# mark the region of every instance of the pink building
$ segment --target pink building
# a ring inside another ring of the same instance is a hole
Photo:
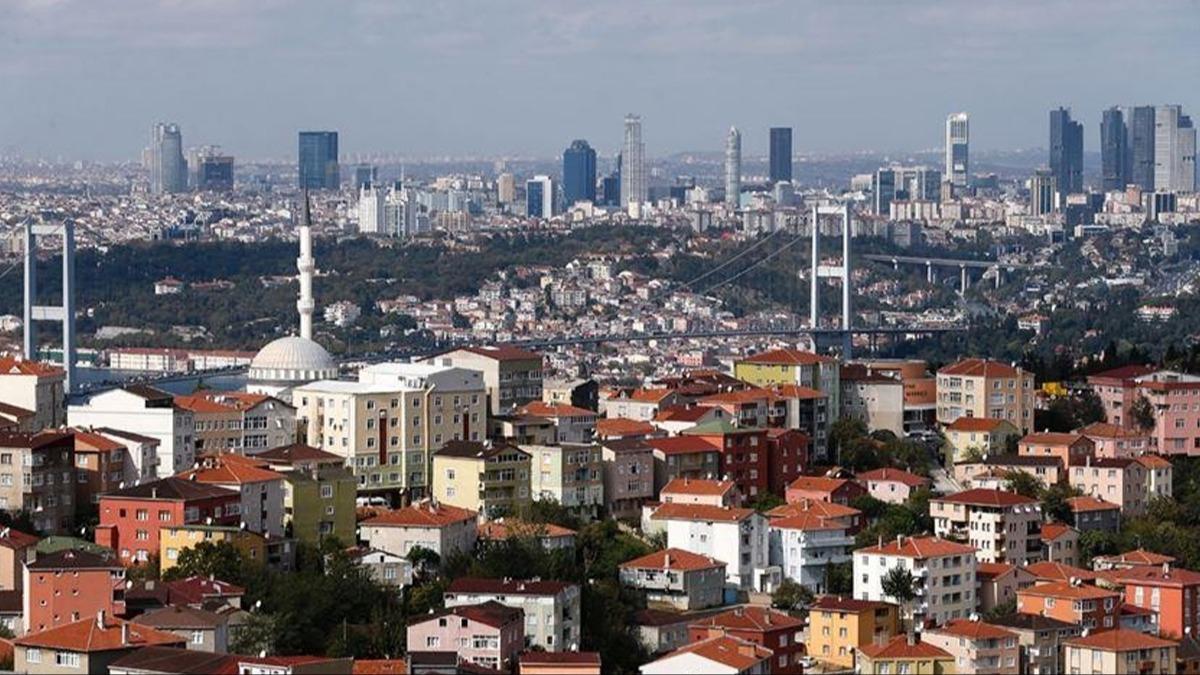
[[[1084,435],[1076,433],[1043,432],[1029,434],[1021,438],[1018,444],[1018,455],[1029,457],[1055,457],[1060,461],[1060,465],[1064,467],[1083,462],[1086,458],[1095,456],[1095,444]]]
[[[735,482],[727,480],[716,480],[689,478],[676,478],[665,484],[660,493],[660,502],[665,503],[696,504],[706,504],[719,507],[738,506],[743,502]]]
[[[456,652],[460,660],[499,670],[509,670],[524,647],[524,610],[506,606],[492,600],[481,604],[452,607],[413,620],[407,627],[407,644],[410,652]]]
[[[1104,422],[1097,422],[1082,428],[1077,431],[1095,444],[1095,453],[1097,458],[1118,458],[1135,456],[1150,450],[1150,440],[1149,435],[1137,430],[1125,428],[1116,424]]]
[[[1131,409],[1138,396],[1137,387],[1137,379],[1154,373],[1155,369],[1149,366],[1129,365],[1090,376],[1086,379],[1089,385],[1101,400],[1108,423],[1131,430],[1136,426],[1130,414]]]
[[[1200,376],[1165,370],[1156,370],[1140,366],[1131,366],[1089,377],[1089,384],[1101,399],[1109,423],[1129,429],[1137,428],[1137,421],[1133,419],[1132,410],[1137,401],[1145,397],[1153,411],[1154,425],[1149,434],[1151,448],[1162,454],[1200,454]]]
[[[1145,514],[1150,497],[1150,479],[1146,467],[1136,459],[1131,458],[1091,459],[1068,468],[1068,481],[1071,486],[1079,489],[1085,494],[1120,506],[1123,516],[1136,516]]]
[[[922,641],[944,650],[955,657],[955,672],[960,675],[989,674],[1017,675],[1020,671],[1020,657],[1019,636],[1015,633],[984,622],[961,619],[953,619],[941,627],[925,629],[922,633]]]
[[[906,471],[894,468],[882,468],[857,474],[856,479],[859,483],[867,487],[869,495],[886,503],[900,504],[905,503],[913,491],[922,487],[927,487],[930,483],[929,479]]]

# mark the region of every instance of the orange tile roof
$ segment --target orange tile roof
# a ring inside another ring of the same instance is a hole
[[[650,389],[644,388],[640,388],[630,392],[628,399],[636,401],[651,403],[658,403],[674,393],[674,390],[666,388],[654,388]]]
[[[217,392],[212,391],[191,395],[179,395],[174,397],[174,402],[177,407],[196,413],[233,413],[247,411],[272,397],[266,395],[241,392]]]
[[[352,668],[351,675],[407,675],[407,661],[404,659],[359,659],[355,658]]]
[[[665,493],[703,496],[723,496],[735,488],[735,483],[730,481],[684,478],[674,478],[663,487],[660,492],[660,500]]]
[[[1162,456],[1154,454],[1138,455],[1134,460],[1148,468],[1153,469],[1167,468],[1172,467],[1171,462]]]
[[[724,403],[731,403],[735,404],[759,401],[769,401],[773,398],[773,394],[768,390],[760,388],[749,388],[718,393],[701,398],[698,403],[702,405],[716,405]]]
[[[827,398],[827,394],[817,389],[799,385],[789,384],[770,386],[770,390],[777,398],[787,398],[805,400]]]
[[[699,436],[675,436],[677,437],[655,438],[646,439],[646,443],[654,449],[666,455],[688,454],[704,452],[718,452],[722,449],[713,443]]]
[[[1020,444],[1059,446],[1069,446],[1086,437],[1078,433],[1068,432],[1042,432],[1028,434],[1020,439]]]
[[[41,376],[66,374],[63,369],[48,363],[27,360],[11,357],[0,357],[0,375],[34,375]]]
[[[796,502],[781,505],[770,510],[765,514],[770,518],[780,518],[809,513],[825,518],[843,518],[860,516],[862,512],[852,507],[835,503],[809,499],[803,499]]]
[[[1168,563],[1163,564],[1169,568],[1165,571],[1162,566],[1140,565],[1124,569],[1118,569],[1102,573],[1107,579],[1114,580],[1120,583],[1135,583],[1141,585],[1179,587],[1200,585],[1200,572],[1179,568],[1170,568]]]
[[[947,427],[948,430],[966,432],[991,432],[1007,421],[1001,419],[981,417],[969,417],[963,416],[958,418]]]
[[[73,652],[88,653],[137,648],[159,645],[185,645],[185,639],[179,635],[111,617],[104,617],[102,627],[95,616],[24,636],[14,640],[14,644],[26,647],[53,649]]]
[[[1081,583],[1073,586],[1070,582],[1057,581],[1041,583],[1024,589],[1018,589],[1018,595],[1024,594],[1041,597],[1066,598],[1074,600],[1102,599],[1121,596],[1115,591],[1106,590],[1090,584]]]
[[[739,672],[748,671],[771,657],[773,652],[768,649],[743,640],[726,636],[721,636],[683,646],[653,662],[660,661],[680,655],[690,653],[724,665]]]
[[[25,533],[8,527],[0,528],[0,546],[13,549],[23,549],[35,545],[40,541],[39,537],[34,535]]]
[[[1017,634],[999,627],[980,621],[975,621],[967,619],[953,619],[942,626],[926,630],[928,631],[961,637],[973,640],[977,640],[1017,638]]]
[[[1115,555],[1105,556],[1097,556],[1096,559],[1103,562],[1111,564],[1140,565],[1150,565],[1157,566],[1167,563],[1174,563],[1177,559],[1174,557],[1140,549],[1134,550]]]
[[[1032,504],[1036,504],[1037,500],[1014,493],[995,489],[976,488],[937,498],[933,501],[977,506],[1000,507],[1006,507]]]
[[[746,519],[755,513],[752,509],[744,508],[722,507],[703,504],[688,504],[670,503],[659,506],[650,517],[654,520],[673,519],[683,520],[723,522],[736,522]]]
[[[257,483],[279,480],[283,480],[284,476],[278,472],[235,460],[233,461],[220,461],[218,465],[209,467],[202,467],[183,471],[175,476],[181,479],[219,485]]]
[[[1064,643],[1069,646],[1082,647],[1104,651],[1123,652],[1169,647],[1177,647],[1178,643],[1146,634],[1139,631],[1119,628],[1093,633],[1085,637],[1070,638]]]
[[[922,537],[902,537],[899,542],[892,540],[880,546],[870,547],[856,551],[858,553],[877,554],[920,559],[952,555],[976,554],[976,549],[970,546],[932,536]]]
[[[901,635],[894,638],[886,644],[880,645],[871,644],[858,647],[862,653],[872,659],[953,659],[952,655],[938,647],[924,642],[916,642],[910,645],[907,636]]]
[[[87,430],[79,428],[75,428],[70,430],[74,434],[75,446],[76,452],[84,451],[105,452],[119,451],[125,449],[125,446],[114,441],[100,434]]]
[[[551,404],[539,401],[535,401],[526,404],[518,409],[516,413],[544,417],[597,417],[597,412],[567,404]]]
[[[1056,562],[1042,561],[1028,565],[1024,568],[1039,580],[1052,581],[1068,581],[1072,578],[1078,578],[1088,581],[1093,581],[1098,578],[1098,574],[1090,570]]]
[[[955,375],[975,377],[1000,378],[1014,378],[1018,376],[1018,370],[1009,365],[994,361],[974,358],[960,360],[956,363],[938,370],[937,375]]]
[[[464,521],[474,521],[477,517],[476,512],[446,504],[426,501],[395,510],[386,511],[376,516],[363,521],[362,525],[413,527],[442,527]]]
[[[1041,530],[1041,539],[1045,541],[1052,541],[1061,537],[1071,532],[1075,529],[1068,525],[1060,523],[1043,523]]]
[[[477,531],[479,538],[491,540],[506,540],[511,537],[521,537],[525,536],[543,538],[573,537],[577,534],[574,530],[551,523],[534,523],[513,519],[500,518],[496,520],[478,524]]]
[[[1076,433],[1090,437],[1111,438],[1119,438],[1140,437],[1145,435],[1140,434],[1116,425],[1104,422],[1096,422],[1076,430]]]
[[[801,476],[787,486],[787,490],[799,490],[830,493],[834,492],[850,482],[848,479],[838,479],[822,477],[805,476]]]
[[[643,435],[655,433],[659,430],[650,423],[621,417],[601,418],[596,421],[596,433],[600,436],[610,436]]]
[[[752,605],[746,605],[704,618],[690,624],[693,627],[719,627],[731,630],[768,632],[783,629],[790,629],[803,626],[804,622],[780,611],[764,607]]]
[[[1065,501],[1072,512],[1091,512],[1095,511],[1120,510],[1120,506],[1112,503],[1089,496],[1070,497]]]
[[[771,519],[769,523],[771,528],[786,529],[802,531],[833,530],[844,530],[847,526],[838,524],[833,520],[811,513],[801,513],[801,514]]]
[[[622,563],[619,567],[627,569],[645,569],[691,571],[716,568],[724,568],[726,563],[707,556],[701,555],[681,549],[673,548],[668,548]]]
[[[979,578],[993,579],[1009,573],[1016,569],[1015,565],[1007,563],[998,563],[978,562],[975,575]]]
[[[740,362],[754,364],[785,365],[809,365],[834,362],[834,359],[809,352],[795,349],[777,349],[772,351],[761,352],[742,359]]]
[[[856,475],[856,479],[860,481],[898,482],[914,488],[929,484],[930,479],[900,469],[892,468],[882,468],[860,473]]]

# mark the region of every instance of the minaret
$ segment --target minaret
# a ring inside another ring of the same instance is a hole
[[[300,320],[300,337],[312,340],[312,319],[315,305],[312,293],[312,280],[315,264],[312,255],[311,226],[311,217],[309,199],[307,189],[304,193],[304,205],[299,237],[300,249],[300,255],[297,261],[297,268],[299,272],[299,297],[297,304]]]
[[[739,205],[741,182],[741,135],[736,127],[731,127],[728,134],[725,152],[725,203],[731,208],[736,210]]]

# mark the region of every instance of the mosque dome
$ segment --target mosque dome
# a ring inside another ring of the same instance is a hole
[[[262,348],[256,355],[250,365],[248,378],[251,383],[296,385],[322,379],[336,379],[338,375],[337,364],[325,349],[312,339],[296,336],[289,336],[274,340]]]

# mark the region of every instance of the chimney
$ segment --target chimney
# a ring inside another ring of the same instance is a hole
[[[151,495],[152,499],[156,499],[157,497],[157,487],[152,487],[151,490]]]
[[[911,647],[915,646],[917,642],[916,637],[913,631],[908,631],[906,634],[906,641],[908,646]]]
[[[1164,562],[1162,566],[1162,573],[1164,577],[1169,579],[1171,571],[1170,562]],[[7,530],[4,531],[7,532]]]
[[[664,567],[669,569],[671,564],[671,558],[669,553],[666,553],[664,559]]]
[[[121,644],[124,645],[129,643],[128,626],[128,622],[123,622],[120,624],[121,628]]]
[[[97,611],[96,619],[97,625],[97,629],[102,630],[105,628],[105,611],[102,609]]]

